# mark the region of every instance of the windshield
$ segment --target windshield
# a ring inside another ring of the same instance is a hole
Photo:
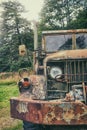
[[[59,50],[71,50],[72,48],[72,34],[69,34],[65,35],[54,35],[46,36],[46,51],[49,52],[55,52]],[[87,34],[85,33],[83,34],[76,34],[76,45],[77,49],[82,49],[87,48]]]

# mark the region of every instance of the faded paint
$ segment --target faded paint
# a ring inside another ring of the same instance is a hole
[[[52,35],[55,34],[53,35],[58,34],[66,34],[70,33],[68,34],[73,33],[87,33],[87,29],[78,29],[74,30],[61,30],[49,31],[43,31],[42,34],[45,35]]]
[[[27,107],[28,103],[24,102],[20,102],[17,106],[16,108],[19,113],[24,113],[28,112],[28,108]]]
[[[42,124],[59,125],[74,125],[87,124],[87,106],[80,102],[81,101],[69,102],[62,102],[59,100],[49,101],[33,100],[31,98],[31,100],[27,98],[23,99],[22,100],[20,96],[19,98],[15,98],[11,99],[11,115],[14,119],[16,116],[16,118],[28,121],[35,123]],[[25,111],[20,111],[19,109],[19,112],[17,106],[19,106],[20,102],[23,102],[21,101],[26,102],[27,102],[27,106],[28,112],[27,110],[24,114],[23,112]]]
[[[61,51],[54,53],[48,55],[44,60],[44,72],[46,77],[46,70],[47,62],[54,59],[58,60],[62,59],[60,60],[69,59],[80,59],[87,58],[87,49],[81,49],[77,50],[71,50]]]
[[[33,75],[29,75],[31,76],[29,77],[32,83],[32,95],[34,95],[35,99],[45,99],[46,95],[46,81],[44,76]]]
[[[33,123],[51,125],[87,125],[87,105],[79,101],[74,101],[61,99],[57,100],[52,100],[48,101],[47,99],[46,101],[43,99],[46,99],[46,94],[47,89],[46,82],[47,75],[46,74],[47,62],[51,60],[56,60],[75,59],[87,59],[87,49],[82,49],[84,50],[79,49],[81,50],[74,50],[60,51],[56,53],[51,53],[47,54],[43,51],[41,57],[42,55],[44,60],[43,63],[42,68],[44,69],[45,75],[46,76],[36,75],[30,75],[29,79],[31,80],[32,86],[32,90],[30,94],[29,92],[21,94],[20,96],[16,98],[12,98],[10,101],[11,105],[11,115],[13,118],[17,118],[22,120],[29,121]],[[45,45],[45,37],[46,35],[65,34],[73,34],[73,43],[75,43],[75,33],[86,33],[87,31],[87,29],[80,29],[78,30],[69,30],[51,31],[43,32],[42,47],[43,50],[45,50],[46,50]],[[38,56],[36,51],[34,54],[34,59],[35,73],[37,74],[39,68]],[[76,76],[76,71],[75,74]],[[44,55],[43,53],[44,52]]]

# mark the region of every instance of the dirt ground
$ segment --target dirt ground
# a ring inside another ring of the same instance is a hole
[[[7,129],[9,129],[12,130],[10,129],[18,125],[20,122],[19,120],[16,120],[9,117],[5,118],[6,117],[1,117],[0,120],[0,130]],[[21,128],[21,130],[22,130],[22,129]]]

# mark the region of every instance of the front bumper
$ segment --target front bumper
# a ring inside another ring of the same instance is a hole
[[[34,100],[26,98],[16,97],[10,99],[11,113],[11,117],[16,118],[22,120],[28,121],[34,123],[48,125],[87,125],[87,106],[81,102],[80,101],[70,102],[62,102],[59,100],[41,101],[43,100]]]

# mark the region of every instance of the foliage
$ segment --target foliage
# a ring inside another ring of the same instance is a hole
[[[9,100],[13,95],[17,96],[18,94],[18,90],[16,86],[11,84],[10,83],[10,87],[7,83],[7,85],[2,86],[4,85],[0,85],[0,109],[4,108],[9,106]]]
[[[16,0],[12,1],[11,0],[7,2],[2,2],[1,6],[3,10],[2,13],[1,18],[2,16],[1,31],[1,35],[0,33],[1,40],[0,47],[1,45],[0,52],[0,63],[2,68],[0,69],[1,73],[3,71],[17,71],[19,68],[20,64],[24,64],[27,64],[24,66],[31,65],[31,63],[29,63],[29,61],[26,63],[25,63],[25,61],[22,61],[22,63],[21,62],[21,58],[18,53],[18,49],[19,45],[24,44],[25,44],[28,49],[33,50],[33,31],[32,31],[30,22],[24,18],[22,18],[21,14],[25,11],[24,7]],[[27,54],[26,57],[27,59]]]
[[[86,28],[87,28],[87,9],[83,9],[85,10],[79,12],[78,17],[77,15],[76,20],[73,20],[68,24],[67,29],[71,29],[69,28],[73,29]]]
[[[17,85],[13,84],[11,84],[12,82],[11,80],[10,83],[11,81],[10,85],[6,84],[0,84],[0,130],[21,130],[22,128],[22,123],[19,121],[11,118],[10,115],[10,100],[9,99],[13,96],[18,96],[19,95]],[[4,81],[5,83],[5,80]]]
[[[10,0],[7,2],[2,2],[1,6],[3,10],[1,14],[2,20],[1,28],[0,41],[0,72],[7,71],[18,71],[19,67],[20,68],[32,67],[32,52],[34,47],[33,46],[33,31],[32,31],[30,22],[27,19],[23,18],[22,18],[21,14],[25,12],[23,5],[22,5],[16,0]],[[40,17],[41,17],[39,24],[38,30],[39,38],[39,44],[41,41],[41,34],[42,30],[53,30],[68,29],[87,28],[87,0],[82,0],[84,1],[78,0],[44,0],[44,5],[41,11]],[[20,56],[19,55],[18,48],[20,44],[25,44],[28,50],[26,55],[22,57]]]
[[[46,0],[48,1],[44,1],[44,5],[42,9],[41,16],[40,26],[40,30],[51,30],[64,29],[73,21],[71,20],[76,20],[77,17],[80,11],[82,11],[87,8],[87,0],[82,0],[84,1],[78,0],[73,1],[75,0]]]

